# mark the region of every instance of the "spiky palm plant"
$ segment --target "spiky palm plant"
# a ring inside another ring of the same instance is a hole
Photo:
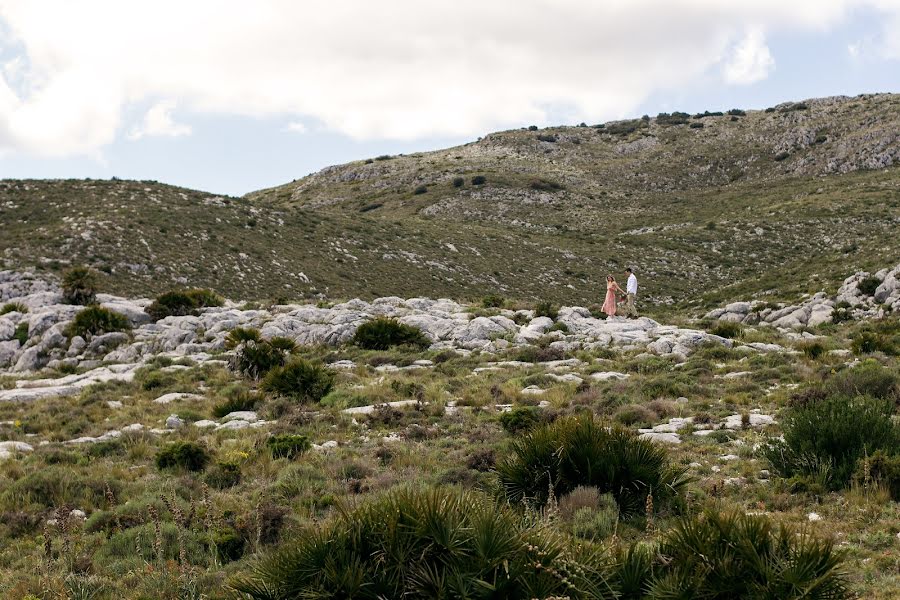
[[[64,303],[86,306],[95,303],[97,288],[97,276],[95,272],[89,268],[81,266],[77,266],[69,269],[63,274],[62,285]]]
[[[681,598],[707,598],[712,600],[769,599],[784,599],[837,600],[850,597],[841,568],[843,553],[835,550],[831,542],[797,534],[783,526],[776,526],[769,518],[736,512],[719,512],[708,510],[698,517],[683,520],[664,536],[649,567],[645,555],[620,555],[619,578],[620,587],[627,579],[628,591],[622,597],[661,600]]]
[[[353,343],[364,349],[377,350],[386,350],[395,346],[410,346],[425,348],[429,346],[430,342],[420,329],[401,323],[395,319],[383,317],[378,317],[360,325],[354,335]]]
[[[496,468],[509,500],[531,502],[541,506],[549,500],[550,489],[558,497],[570,492],[580,485],[595,487],[602,493],[611,493],[615,499],[624,518],[642,512],[648,495],[652,495],[655,507],[665,507],[678,498],[689,481],[684,470],[671,464],[664,448],[648,440],[642,440],[629,430],[616,426],[609,426],[590,417],[578,417],[559,420],[551,424],[535,428],[514,441],[510,453]]]
[[[294,545],[263,560],[251,575],[232,582],[233,588],[255,600],[286,600],[290,598],[414,598],[418,599],[449,598],[487,599],[540,598],[564,595],[572,599],[616,597],[606,580],[607,562],[596,548],[574,547],[563,537],[483,496],[451,489],[416,490],[406,489],[392,493],[353,510],[341,509],[333,520],[322,527],[302,534]]]

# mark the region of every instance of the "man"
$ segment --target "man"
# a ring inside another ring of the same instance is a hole
[[[637,311],[635,305],[635,301],[638,287],[637,280],[631,267],[625,270],[627,277],[625,309],[624,313],[631,318],[637,318]]]

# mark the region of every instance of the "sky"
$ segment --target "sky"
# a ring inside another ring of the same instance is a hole
[[[900,0],[380,0],[154,0],[0,0],[0,178],[120,178],[154,180],[233,196],[284,183],[331,165],[386,154],[411,153],[466,143],[492,131],[528,126],[589,124],[662,112],[764,108],[781,102],[821,96],[900,91]]]

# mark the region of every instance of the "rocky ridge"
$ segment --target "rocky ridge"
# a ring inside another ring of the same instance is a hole
[[[873,273],[861,271],[846,278],[835,295],[830,297],[824,292],[820,292],[795,305],[773,305],[759,300],[734,302],[706,314],[704,318],[753,325],[770,326],[789,329],[812,327],[835,321],[835,317],[856,319],[879,318],[886,312],[900,312],[900,264],[891,269],[886,268]],[[860,284],[874,279],[880,282],[871,294],[860,288]]]

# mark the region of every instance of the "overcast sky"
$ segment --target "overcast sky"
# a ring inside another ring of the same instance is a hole
[[[0,177],[75,177],[152,179],[232,195],[290,181],[328,165],[378,155],[432,149],[470,141],[487,132],[520,126],[589,123],[675,110],[694,111],[765,107],[782,101],[829,95],[900,90],[900,0],[380,0],[0,0]]]

